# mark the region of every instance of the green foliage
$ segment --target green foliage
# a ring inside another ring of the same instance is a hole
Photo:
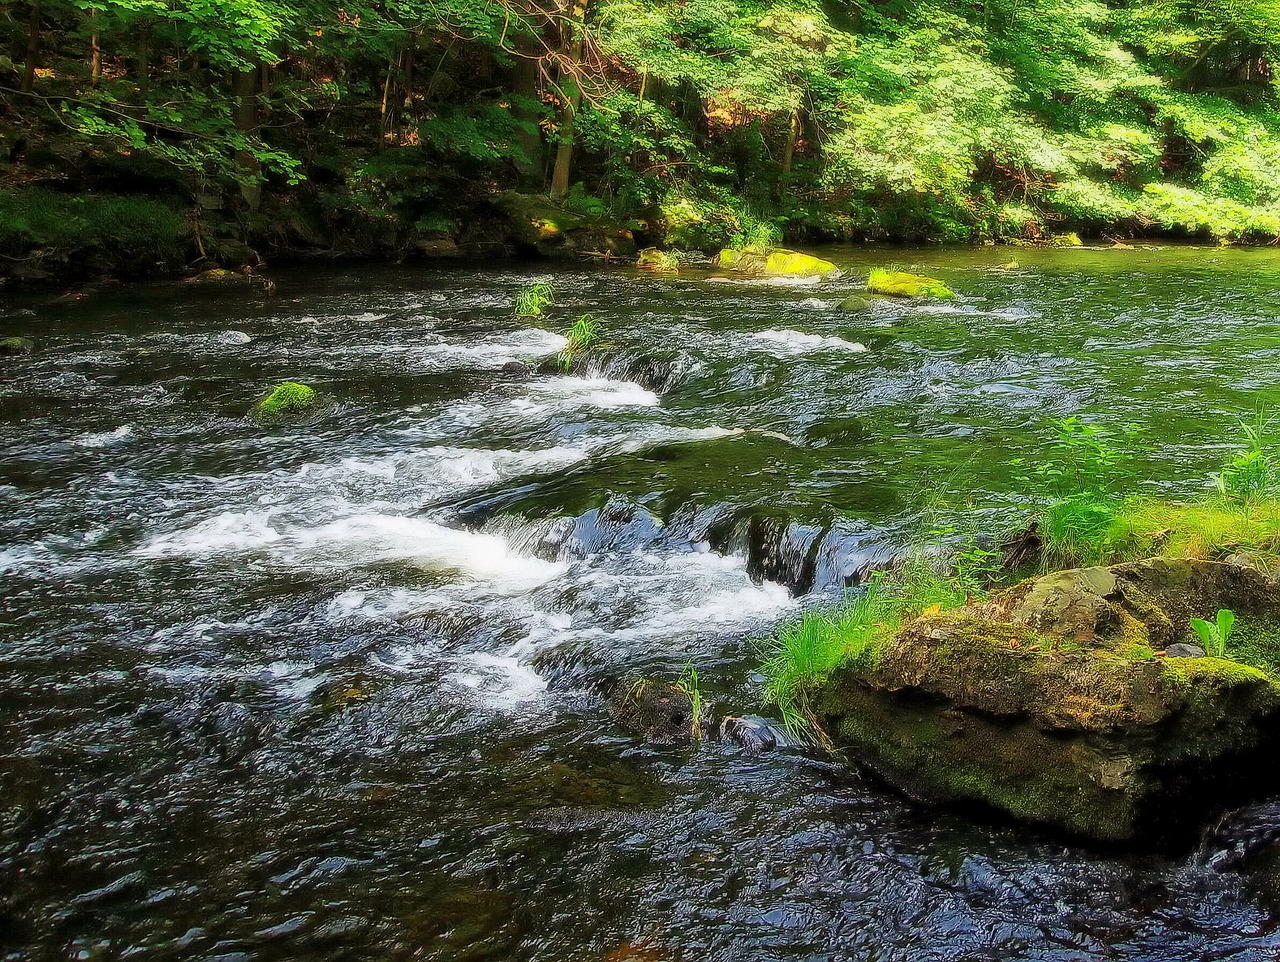
[[[1191,618],[1190,623],[1191,627],[1200,639],[1207,654],[1220,658],[1225,657],[1226,647],[1235,619],[1235,613],[1228,609],[1220,609],[1217,613],[1215,623],[1211,623],[1199,618]]]
[[[1243,449],[1234,453],[1227,459],[1215,480],[1218,491],[1224,498],[1249,504],[1274,494],[1280,483],[1280,466],[1277,462],[1276,447],[1272,436],[1273,418],[1264,408],[1258,407],[1251,422],[1239,422],[1238,426],[1244,445]]]
[[[1014,468],[1025,469],[1015,478],[1032,487],[1064,499],[1085,497],[1101,500],[1111,497],[1120,482],[1130,477],[1128,463],[1139,433],[1134,426],[1128,426],[1114,438],[1102,429],[1085,421],[1078,415],[1050,420],[1053,436],[1048,443],[1046,453],[1029,466],[1024,458],[1009,462]]]
[[[589,349],[596,343],[599,333],[599,325],[590,314],[583,314],[566,333],[567,343],[558,356],[558,361],[561,371],[570,374],[579,355]]]
[[[13,130],[32,131],[60,157],[114,163],[169,179],[175,195],[221,194],[236,206],[261,192],[312,199],[335,233],[366,231],[388,246],[407,247],[404,229],[451,223],[459,209],[481,212],[498,189],[545,187],[551,149],[566,143],[569,92],[584,94],[574,117],[570,210],[634,222],[665,248],[775,247],[787,237],[1020,241],[1118,230],[1254,242],[1280,238],[1280,108],[1272,67],[1280,55],[1278,0],[1005,0],[856,4],[794,0],[600,0],[568,31],[564,6],[499,0],[354,0],[339,5],[278,0],[74,0],[41,3],[40,69],[31,96],[4,83],[0,108]],[[4,37],[10,54],[26,49],[22,18],[7,18]],[[98,40],[104,69],[90,76],[90,37]],[[584,40],[581,59],[559,44],[570,35]]]
[[[1014,476],[1033,492],[1051,499],[1042,519],[1045,542],[1045,561],[1050,567],[1100,563],[1109,557],[1114,548],[1117,513],[1122,501],[1118,488],[1130,475],[1128,464],[1138,433],[1131,425],[1114,437],[1074,415],[1050,421],[1053,435],[1044,454],[1030,465],[1022,458],[1010,462],[1020,472]]]
[[[43,248],[47,256],[73,259],[91,255],[105,259],[117,270],[134,271],[160,265],[177,266],[185,249],[185,230],[182,218],[172,207],[149,198],[83,194],[72,196],[36,188],[0,192],[0,252],[17,257],[34,248]]]
[[[534,317],[541,316],[544,308],[555,304],[555,295],[553,287],[547,282],[538,282],[531,285],[520,292],[515,301],[513,313],[517,317]]]

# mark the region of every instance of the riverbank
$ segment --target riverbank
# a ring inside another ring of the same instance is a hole
[[[210,196],[203,205],[187,205],[178,193],[125,194],[101,191],[69,192],[57,187],[0,188],[0,289],[82,288],[121,281],[192,278],[212,270],[262,274],[275,266],[370,261],[391,262],[451,262],[482,266],[523,259],[565,262],[633,263],[639,250],[650,247],[705,256],[747,241],[743,224],[689,208],[676,220],[657,210],[620,218],[594,206],[552,201],[547,195],[500,191],[475,202],[455,219],[442,219],[430,226],[388,212],[336,207],[312,193],[267,198],[252,215]],[[1084,242],[1112,247],[1128,243],[1206,241],[1184,230],[1122,233],[1118,228],[1084,233]],[[825,233],[803,232],[787,237],[787,242],[809,247],[846,243],[884,247],[890,253],[920,237],[836,237]],[[997,243],[1010,247],[1079,245],[1082,236],[1067,229],[1035,240],[1007,237]]]

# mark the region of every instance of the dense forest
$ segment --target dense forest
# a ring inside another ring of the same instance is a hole
[[[1076,232],[1090,237],[1185,236],[1230,241],[1274,241],[1280,233],[1280,110],[1271,63],[1280,38],[1280,0],[776,0],[356,0],[335,4],[294,0],[39,0],[6,3],[0,15],[0,243],[4,274],[134,273],[202,261],[237,266],[270,252],[487,255],[521,247],[508,228],[512,190],[543,195],[561,211],[629,229],[640,242],[689,249],[800,238],[1026,242]]]

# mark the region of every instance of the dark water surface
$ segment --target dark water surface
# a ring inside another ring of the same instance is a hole
[[[1157,856],[1098,852],[1030,831],[916,807],[813,752],[752,752],[727,744],[647,746],[618,729],[599,693],[635,671],[672,677],[690,662],[725,709],[758,710],[753,640],[901,546],[924,512],[968,525],[1015,511],[1023,499],[1008,462],[1042,450],[1049,418],[1078,412],[1101,424],[1144,429],[1143,483],[1178,495],[1202,491],[1233,438],[1233,419],[1280,397],[1280,251],[1017,251],[1021,269],[998,271],[1009,251],[895,251],[962,293],[952,305],[880,302],[866,315],[834,310],[856,279],[806,285],[724,282],[704,271],[664,280],[613,270],[339,268],[277,275],[280,296],[260,301],[133,288],[78,304],[0,301],[0,333],[37,337],[38,353],[0,366],[0,954],[8,959],[875,960],[1271,960],[1280,956],[1276,913],[1249,879],[1214,863],[1213,850]],[[281,378],[303,379],[336,400],[309,425],[262,430],[244,418],[250,402]],[[612,349],[575,377],[524,369],[556,354],[567,323],[588,311]],[[524,284],[550,276],[561,296],[544,320],[513,320],[510,301]],[[885,255],[844,250],[833,255],[855,275]]]

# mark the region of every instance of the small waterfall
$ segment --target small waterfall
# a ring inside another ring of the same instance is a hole
[[[689,353],[679,349],[646,348],[639,350],[602,350],[589,352],[575,367],[576,373],[588,376],[620,381],[631,381],[661,395],[669,393],[684,383],[704,365]]]

